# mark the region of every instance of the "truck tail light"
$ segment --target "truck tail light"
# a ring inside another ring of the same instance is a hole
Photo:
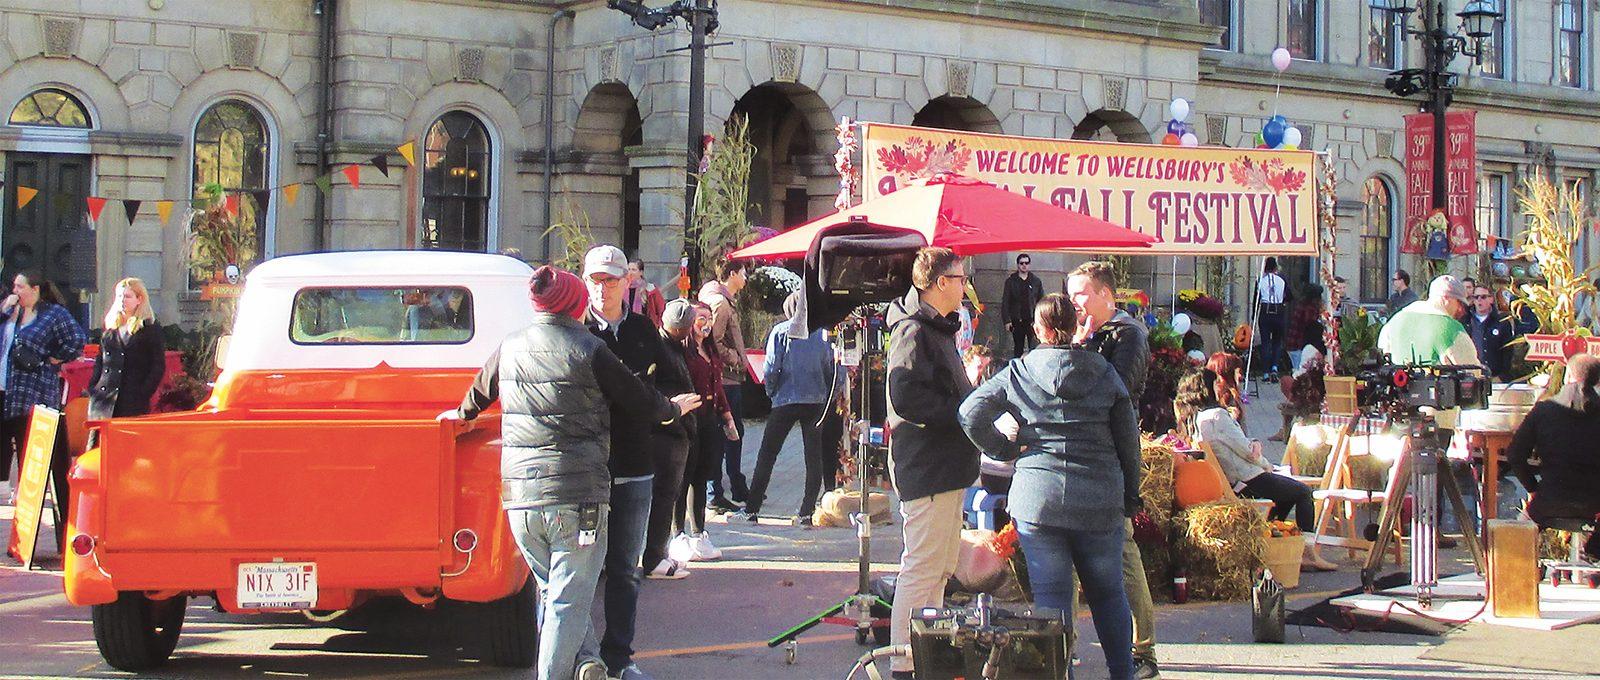
[[[83,557],[90,555],[93,551],[95,547],[95,540],[87,534],[78,534],[70,541],[70,546],[73,553],[78,556]]]
[[[470,529],[463,528],[454,533],[453,540],[454,548],[459,552],[466,553],[474,550],[477,544],[478,540],[477,534]]]

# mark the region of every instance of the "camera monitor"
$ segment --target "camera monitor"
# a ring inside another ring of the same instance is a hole
[[[921,233],[892,229],[886,229],[862,222],[849,222],[822,232],[805,260],[805,299],[808,330],[834,326],[859,306],[891,301],[904,295],[911,287],[911,269],[917,253],[926,243]]]

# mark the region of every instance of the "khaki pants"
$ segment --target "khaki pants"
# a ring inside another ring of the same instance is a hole
[[[1123,547],[1123,575],[1126,594],[1133,620],[1133,654],[1136,660],[1146,660],[1155,661],[1155,639],[1154,606],[1140,552],[1133,535],[1133,528],[1130,519],[1125,523],[1125,539]],[[1074,592],[1072,610],[1069,615],[1075,616],[1078,608],[1077,592]],[[1075,640],[1075,635],[1069,641],[1069,651]]]
[[[965,490],[956,490],[902,502],[904,547],[892,605],[891,624],[891,644],[910,644],[910,622],[912,615],[925,607],[943,607],[945,585],[956,569],[959,554],[962,519],[961,504]],[[891,663],[891,671],[912,671],[914,660],[897,656]]]

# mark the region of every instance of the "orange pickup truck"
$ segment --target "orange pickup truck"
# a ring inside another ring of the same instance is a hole
[[[176,648],[188,597],[210,597],[226,612],[345,611],[375,597],[401,597],[427,607],[442,598],[485,603],[492,630],[490,660],[501,665],[528,667],[535,661],[535,585],[510,533],[500,503],[498,413],[485,413],[477,430],[457,437],[456,423],[435,421],[435,415],[459,403],[476,371],[505,336],[533,320],[525,289],[532,270],[523,262],[499,255],[428,252],[344,252],[280,257],[258,266],[248,278],[212,397],[196,411],[89,423],[100,431],[99,446],[82,454],[73,470],[64,590],[73,605],[90,606],[98,650],[112,667],[132,671],[162,665]]]

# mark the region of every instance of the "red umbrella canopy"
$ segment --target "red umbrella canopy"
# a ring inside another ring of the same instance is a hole
[[[1153,238],[1098,218],[1063,209],[1000,188],[992,184],[961,176],[942,175],[815,220],[731,253],[730,258],[803,258],[820,230],[851,221],[863,221],[878,226],[919,232],[930,245],[947,247],[962,255],[1024,250],[1149,247]]]

